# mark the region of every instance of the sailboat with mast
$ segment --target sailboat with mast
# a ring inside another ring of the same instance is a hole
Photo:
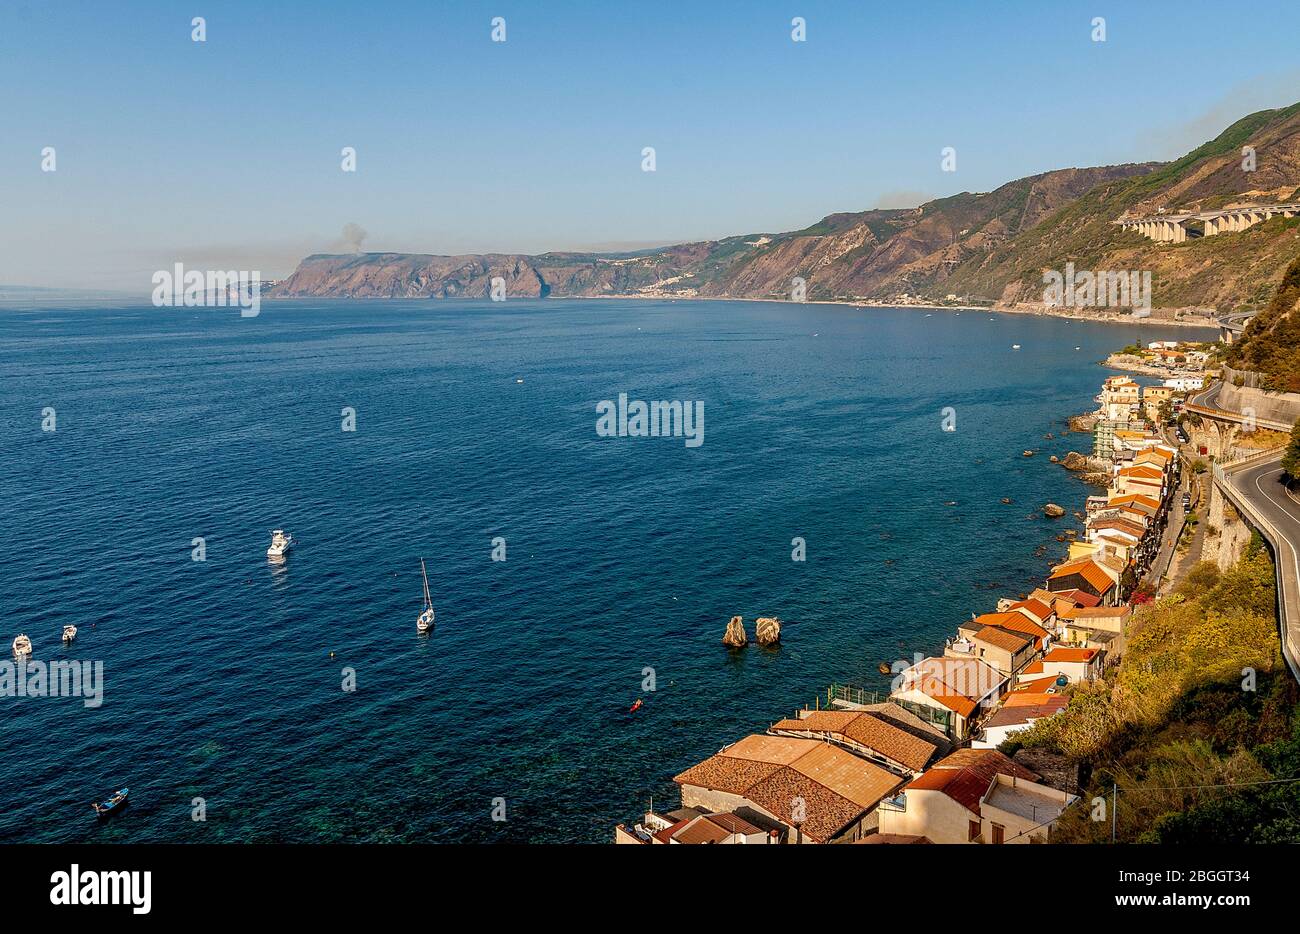
[[[421,557],[421,563],[423,582],[424,608],[417,619],[417,632],[426,633],[432,629],[434,625],[435,615],[434,608],[432,604],[424,559]]]

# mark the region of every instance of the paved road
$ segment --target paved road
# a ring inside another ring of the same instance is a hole
[[[1250,517],[1264,526],[1263,532],[1273,545],[1279,585],[1279,606],[1282,623],[1284,651],[1293,673],[1299,678],[1300,648],[1300,502],[1283,481],[1279,455],[1225,474],[1225,480],[1237,496],[1257,515]]]
[[[1222,387],[1222,382],[1216,380],[1207,388],[1189,396],[1187,400],[1189,403],[1212,409],[1218,409],[1218,394]]]

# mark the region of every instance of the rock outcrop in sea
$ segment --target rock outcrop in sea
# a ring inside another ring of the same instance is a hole
[[[1054,503],[1048,503],[1043,508],[1044,515],[1050,518],[1058,518],[1065,515],[1066,510],[1062,507]]]
[[[780,639],[781,625],[779,619],[774,617],[761,617],[756,620],[756,639],[760,645],[765,646],[776,644]]]
[[[733,648],[744,647],[749,643],[741,616],[733,616],[727,626],[722,640],[723,644]]]

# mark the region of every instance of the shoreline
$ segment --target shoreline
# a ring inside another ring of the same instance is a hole
[[[498,304],[519,300],[544,302],[569,300],[592,301],[623,301],[636,300],[666,302],[688,302],[707,301],[737,303],[758,302],[788,305],[840,306],[845,308],[971,312],[982,312],[1073,320],[1105,324],[1164,326],[1215,330],[1219,325],[1212,319],[1189,320],[1145,317],[1098,315],[1046,311],[1038,308],[1023,308],[1001,305],[956,305],[932,303],[897,303],[870,301],[812,299],[800,302],[777,298],[759,297],[621,294],[617,295],[513,296]],[[450,298],[427,296],[400,297],[382,296],[368,297],[276,295],[263,297],[262,301],[378,301],[439,302],[446,301],[491,302],[488,298],[459,296]]]

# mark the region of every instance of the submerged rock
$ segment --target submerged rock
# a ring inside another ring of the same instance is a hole
[[[1021,455],[1025,457],[1030,457],[1034,456],[1034,452],[1031,450],[1024,450]]]
[[[763,617],[756,620],[756,638],[759,644],[765,646],[776,644],[780,641],[781,624],[777,617]]]
[[[722,640],[723,644],[733,648],[746,646],[748,642],[747,636],[742,617],[738,616],[733,616],[727,626]]]
[[[1059,458],[1055,455],[1051,455],[1049,459],[1051,463],[1057,463],[1059,462]]]
[[[1002,504],[1007,505],[1013,504],[1013,500],[1009,497],[1003,497],[1000,501]]]
[[[1064,508],[1054,503],[1048,503],[1043,508],[1044,515],[1051,518],[1057,518],[1065,515],[1066,511]]]

